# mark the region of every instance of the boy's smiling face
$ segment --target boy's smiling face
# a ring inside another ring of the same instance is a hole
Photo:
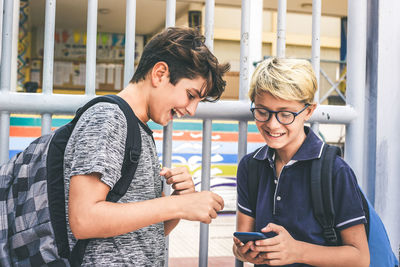
[[[203,99],[202,96],[204,93],[205,78],[199,77],[192,79],[188,79],[184,78],[179,80],[175,85],[171,84],[168,77],[163,77],[159,86],[151,95],[150,103],[148,111],[149,117],[155,122],[161,125],[165,126],[172,120],[174,116],[179,117],[186,115],[193,116],[197,108],[199,102]]]
[[[311,116],[315,107],[312,105],[296,116],[292,124],[286,125],[281,124],[276,118],[275,114],[272,114],[269,120],[265,122],[260,122],[255,120],[257,127],[268,146],[274,149],[279,153],[282,152],[286,154],[292,155],[296,152],[303,142],[305,138],[304,126],[304,122],[308,120]],[[256,108],[265,108],[271,111],[288,111],[297,113],[304,108],[305,104],[301,102],[284,100],[273,96],[269,92],[264,92],[259,95],[256,95],[254,99],[254,104]]]

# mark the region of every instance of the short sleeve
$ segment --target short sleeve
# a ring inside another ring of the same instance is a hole
[[[120,179],[127,133],[127,123],[123,113],[116,104],[104,103],[98,103],[85,112],[78,121],[68,142],[64,156],[65,162],[65,169],[70,169],[69,178],[76,175],[84,175],[92,173],[100,173],[102,181],[112,189],[116,182]]]
[[[237,202],[238,206],[238,210],[243,213],[254,218],[255,217],[255,213],[252,209],[249,204],[248,191],[248,162],[250,158],[253,155],[249,154],[244,157],[243,157],[238,166],[237,175],[237,192],[238,200]]]
[[[334,174],[334,194],[335,216],[335,220],[336,228],[341,231],[342,230],[358,224],[362,224],[366,223],[366,219],[362,204],[361,195],[357,181],[354,173],[350,167],[346,164],[342,158],[337,157],[335,164],[335,169],[337,170]]]

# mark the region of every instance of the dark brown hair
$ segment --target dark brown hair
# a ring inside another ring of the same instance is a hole
[[[224,64],[219,64],[217,59],[211,52],[204,43],[205,38],[195,29],[184,27],[170,27],[155,35],[145,46],[137,68],[130,82],[135,83],[145,79],[148,73],[156,63],[161,61],[166,63],[169,68],[170,78],[170,82],[174,85],[182,78],[194,79],[198,77],[202,77],[206,80],[205,89],[203,96],[205,101],[213,102],[218,100],[224,91],[226,83],[221,77],[229,70],[230,66],[228,63]]]

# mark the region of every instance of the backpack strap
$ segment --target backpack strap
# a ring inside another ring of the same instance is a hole
[[[125,195],[131,183],[137,168],[141,151],[141,135],[140,130],[138,126],[139,122],[128,103],[121,98],[115,95],[109,95],[106,97],[112,97],[116,102],[119,106],[123,112],[126,118],[128,131],[127,132],[127,137],[125,145],[125,153],[121,173],[121,177],[114,186],[112,190],[108,194],[106,200],[112,202],[117,202],[121,197]]]
[[[258,190],[260,178],[260,167],[263,166],[263,161],[258,160],[252,157],[251,156],[248,162],[248,182],[247,180],[248,188],[248,200],[250,207],[254,214],[255,215],[256,214],[256,210],[258,194]]]
[[[124,114],[127,121],[127,135],[125,147],[124,158],[121,173],[121,177],[107,195],[106,201],[116,202],[127,192],[137,168],[141,151],[141,136],[137,118],[128,103],[120,97],[116,95],[105,95],[93,99],[77,111],[76,115],[72,121],[72,123],[76,124],[82,114],[89,108],[95,104],[101,102],[107,102],[117,104]],[[86,248],[90,239],[85,239],[83,240],[78,240],[71,252],[70,261],[71,266],[81,266]]]
[[[324,144],[324,145],[320,159],[313,159],[311,166],[311,188],[312,204],[315,218],[322,227],[324,238],[327,241],[328,245],[337,245],[339,241],[334,225],[335,215],[333,200],[333,189],[332,185],[333,175],[333,167],[336,156],[341,154],[340,148]]]

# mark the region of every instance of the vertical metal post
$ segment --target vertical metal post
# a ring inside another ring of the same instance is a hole
[[[249,28],[249,60],[248,64],[249,68],[249,81],[255,69],[255,63],[260,61],[262,58],[262,36],[263,14],[263,0],[250,0],[250,11],[249,17],[250,15]],[[249,88],[250,80],[249,82],[246,88],[240,88],[245,90],[246,97],[239,100],[247,99],[247,93]]]
[[[206,45],[211,52],[213,52],[214,28],[214,12],[215,0],[206,0],[205,11],[205,36],[206,40],[205,41]]]
[[[365,106],[365,91],[366,53],[366,46],[367,4],[366,0],[348,1],[348,32],[347,55],[347,77],[346,96],[347,104],[354,107],[358,115],[357,119],[348,124],[346,128],[345,153],[345,159],[353,169],[360,184],[364,188],[366,184],[364,173],[364,164],[366,157],[364,151],[365,140],[364,136],[365,132],[364,114]]]
[[[126,0],[126,24],[125,29],[126,27],[125,38],[125,50],[124,73],[124,87],[126,87],[133,76],[134,72],[135,56],[135,33],[136,11],[136,0]]]
[[[11,61],[12,47],[13,13],[13,0],[4,0],[4,6],[3,19],[2,42],[2,51],[1,55],[2,55],[1,61],[0,76],[1,80],[0,81],[1,88],[0,89],[2,93],[10,92],[11,76]]]
[[[248,126],[248,122],[246,121],[239,121],[239,127],[238,132],[239,130],[238,143],[238,164],[242,158],[247,154],[247,140]]]
[[[49,134],[51,132],[52,114],[50,113],[43,113],[41,117],[41,134],[44,135]]]
[[[203,121],[203,130],[202,153],[201,189],[201,191],[210,190],[211,160],[211,146],[212,124],[212,119],[207,119]],[[205,32],[206,44],[209,50],[213,53],[214,29],[214,12],[215,0],[206,0],[205,13]],[[200,223],[200,231],[199,254],[199,266],[204,267],[208,266],[208,256],[209,234],[209,224]]]
[[[167,167],[171,167],[172,147],[172,138],[173,126],[173,122],[171,121],[167,126],[163,127],[163,166]],[[167,0],[166,7],[166,28],[175,26],[175,14],[176,0]],[[165,183],[164,186],[164,193],[167,195],[171,194],[170,193],[170,186]]]
[[[168,125],[163,127],[163,166],[167,167],[171,167],[172,163],[172,140],[173,124],[172,120]],[[176,0],[166,0],[166,28],[175,26],[176,6]],[[168,267],[169,249],[169,237],[167,236],[165,240],[166,244],[165,267]],[[164,195],[171,195],[171,189],[169,185],[164,181]]]
[[[45,17],[44,42],[43,70],[42,93],[47,95],[52,94],[53,88],[54,47],[55,22],[56,6],[56,0],[46,0]],[[50,133],[51,129],[51,113],[43,113],[42,116],[42,126],[41,131],[42,135],[45,134]]]
[[[46,0],[45,17],[44,42],[43,70],[43,74],[42,89],[43,94],[51,94],[53,89],[53,75],[54,53],[54,44],[55,24],[56,0]]]
[[[249,98],[247,97],[251,78],[251,76],[255,68],[254,63],[262,59],[262,23],[263,1],[259,0],[242,0],[241,17],[241,32],[240,55],[240,70],[239,93],[239,100],[244,101]],[[248,121],[239,121],[238,134],[239,135],[238,142],[238,163],[243,156],[247,153],[247,135]],[[242,267],[243,263],[236,259],[235,264],[236,267]]]
[[[379,30],[378,36],[377,91],[376,148],[376,188],[375,207],[382,220],[385,224],[388,235],[390,239],[392,249],[397,257],[399,257],[400,249],[400,227],[399,229],[400,197],[399,191],[400,185],[399,173],[400,167],[400,149],[399,136],[400,126],[398,122],[400,119],[400,106],[398,102],[400,95],[398,88],[400,81],[399,72],[400,74],[400,52],[398,48],[400,47],[400,21],[396,10],[400,10],[400,2],[396,0],[388,0],[384,1],[376,1],[378,4],[379,19],[378,26]]]
[[[250,64],[249,59],[250,49],[249,42],[250,20],[250,0],[242,0],[241,13],[241,27],[240,50],[240,70],[239,93],[239,99],[241,100],[246,99],[249,85],[250,81]],[[245,130],[247,133],[247,122],[240,121],[239,124],[238,162],[246,154],[247,148],[247,139],[244,138]],[[243,262],[235,259],[235,267],[243,267]]]
[[[175,26],[176,14],[176,0],[167,0],[166,3],[166,28],[170,27],[174,27]]]
[[[162,159],[162,166],[170,168],[172,165],[172,139],[173,125],[172,120],[167,126],[163,127],[163,137],[162,152],[163,150]],[[169,252],[169,236],[165,237],[166,246],[165,255],[165,262],[164,266],[166,267],[168,266]],[[165,180],[164,181],[163,191],[166,196],[169,196],[171,193],[171,186],[167,184]]]
[[[3,4],[3,0],[0,0],[0,36],[2,36],[3,21],[3,17],[4,9],[3,11],[4,6]],[[2,43],[0,40],[0,63],[1,61],[1,53],[2,47]]]
[[[87,35],[86,58],[86,70],[85,93],[87,95],[95,95],[96,85],[96,60],[97,38],[97,20],[98,0],[88,0],[88,6],[87,29]]]
[[[320,99],[320,85],[319,87],[320,81],[320,33],[321,11],[321,0],[313,0],[312,7],[312,53],[311,60],[312,66],[316,76],[317,82],[317,91],[315,94],[314,101],[319,105]],[[317,135],[319,131],[319,122],[315,122],[310,125],[312,129]]]
[[[10,91],[11,77],[11,67],[12,45],[13,2],[12,0],[4,0],[3,5],[4,10],[3,15],[2,45],[0,75],[0,93],[7,93]],[[10,116],[9,112],[1,112],[0,115],[0,164],[7,162],[9,158],[9,140],[10,120]]]
[[[13,20],[12,48],[11,65],[11,75],[10,92],[14,92],[17,91],[18,84],[17,79],[18,81],[18,54],[19,32],[20,10],[20,0],[14,0],[14,4],[13,11],[14,9]]]
[[[4,112],[4,111],[0,113],[0,161],[0,165],[7,162],[9,159],[9,143],[10,123],[10,116],[9,112]]]
[[[210,181],[211,159],[211,141],[212,123],[212,119],[205,119],[203,122],[203,129],[202,152],[202,159],[201,182],[201,191],[210,190]],[[209,229],[208,224],[200,223],[200,242],[199,263],[199,267],[204,267],[208,266],[208,247]]]
[[[367,125],[366,128],[367,135],[365,153],[367,155],[366,166],[366,175],[368,178],[367,187],[366,185],[367,191],[364,191],[372,205],[375,205],[376,164],[377,160],[376,150],[377,138],[377,110],[378,62],[379,55],[378,51],[379,45],[379,2],[374,0],[368,0],[367,27],[367,46],[366,51],[367,51],[366,74],[366,99],[365,120]]]
[[[277,57],[281,58],[285,57],[285,50],[286,36],[285,38],[286,32],[286,16],[287,4],[287,0],[278,0],[278,8],[277,29]]]
[[[250,20],[250,8],[251,0],[242,0],[241,13],[241,27],[240,50],[240,71],[239,94],[239,99],[245,99],[247,96],[248,87],[250,80],[250,66],[251,62],[249,62],[249,58],[250,50],[249,42]]]

